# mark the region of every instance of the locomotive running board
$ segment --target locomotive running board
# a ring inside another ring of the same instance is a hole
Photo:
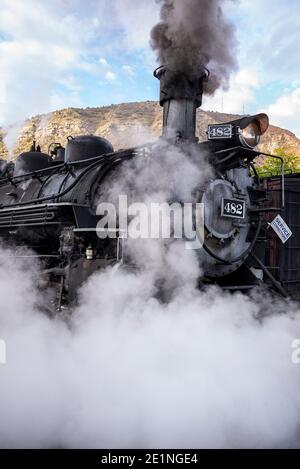
[[[87,206],[69,203],[50,203],[48,204],[38,204],[19,207],[0,209],[0,230],[24,227],[33,227],[66,224],[73,224],[80,226],[78,223],[82,222],[80,215],[81,213],[86,212]],[[91,215],[94,223],[94,217]]]

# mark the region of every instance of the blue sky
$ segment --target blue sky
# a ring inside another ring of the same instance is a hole
[[[158,19],[159,7],[154,0],[0,0],[0,126],[37,114],[70,106],[81,107],[91,107],[131,101],[154,100],[158,98],[158,84],[151,74],[156,66],[156,59],[149,45],[149,32]],[[269,113],[273,123],[288,128],[300,136],[300,40],[299,24],[300,16],[300,0],[284,2],[277,0],[243,0],[232,2],[224,0],[225,11],[235,24],[239,47],[238,57],[239,69],[232,77],[228,91],[219,90],[214,97],[205,99],[204,108],[218,111],[242,113],[243,109],[249,114],[264,110]]]

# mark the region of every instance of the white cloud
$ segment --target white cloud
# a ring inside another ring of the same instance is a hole
[[[100,58],[99,61],[100,67],[100,71],[103,76],[104,76],[105,80],[109,82],[113,82],[117,80],[117,74],[113,71],[111,66],[109,62],[104,58]],[[96,72],[99,72],[99,70],[97,71],[96,69]]]
[[[284,2],[281,0],[240,0],[240,6],[238,9],[240,16],[237,26],[240,43],[240,55],[243,66],[251,61],[252,65],[263,72],[264,80],[268,81],[281,80],[289,83],[299,78],[300,72],[299,24],[299,0],[291,0]]]
[[[2,124],[10,123],[36,113],[47,111],[50,105],[52,88],[58,83],[66,85],[67,89],[74,88],[76,80],[67,75],[71,70],[76,70],[80,61],[80,57],[85,45],[83,35],[89,34],[87,24],[83,21],[78,21],[70,15],[63,16],[59,8],[63,8],[63,1],[55,0],[51,6],[46,6],[36,0],[28,0],[24,2],[20,0],[9,1],[1,0],[1,9],[0,30],[5,39],[0,43],[0,58],[1,62],[0,81],[4,83],[6,91],[5,101],[2,116]]]
[[[133,66],[128,65],[124,65],[122,68],[125,73],[130,77],[136,76],[135,75],[135,74]]]
[[[257,72],[251,69],[243,69],[231,78],[228,91],[225,92],[220,90],[212,97],[204,97],[203,109],[229,113],[233,113],[242,114],[244,110],[247,114],[247,104],[251,103],[254,97],[254,90],[259,87],[260,81]]]
[[[266,109],[266,111],[270,117],[272,123],[281,127],[287,128],[295,132],[300,139],[300,86],[298,88],[291,90],[280,97],[272,104]]]
[[[68,90],[72,92],[79,92],[82,90],[82,86],[81,86],[76,78],[72,75],[68,75],[60,80],[60,83]]]
[[[100,65],[104,68],[108,68],[109,66],[109,65],[106,59],[104,58],[100,58],[99,61]]]
[[[125,45],[130,50],[144,49],[149,49],[150,32],[153,26],[155,25],[159,18],[159,3],[152,0],[114,0],[112,7],[116,16],[116,20],[121,26],[124,32]]]
[[[54,0],[50,2],[42,2],[38,0],[0,0],[0,31],[2,38],[0,45],[0,81],[5,92],[5,99],[2,103],[0,114],[0,125],[5,127],[14,122],[23,120],[32,115],[46,112],[52,109],[53,102],[60,103],[61,107],[65,107],[71,102],[79,101],[76,95],[81,87],[74,75],[82,67],[86,68],[87,64],[81,57],[88,57],[89,45],[97,33],[100,26],[91,20],[90,13],[79,15],[80,5],[79,0],[75,0],[79,10],[74,9],[74,3],[67,0]],[[56,86],[64,88],[64,92],[57,97]]]
[[[116,80],[117,79],[117,75],[113,72],[112,71],[108,71],[105,75],[106,80],[110,81],[111,82]]]

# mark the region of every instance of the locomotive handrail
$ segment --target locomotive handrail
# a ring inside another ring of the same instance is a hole
[[[284,159],[281,157],[276,155],[265,153],[260,153],[260,155],[266,156],[271,158],[276,159],[281,161],[281,169],[282,175],[281,173],[282,185],[282,208],[285,208],[285,166]]]
[[[39,258],[56,258],[61,259],[61,256],[57,255],[21,255],[17,255],[7,256],[7,254],[3,255],[0,255],[0,258],[8,258],[19,259],[24,258],[28,259]]]
[[[285,165],[284,160],[283,158],[279,156],[250,149],[241,146],[238,146],[218,151],[215,152],[216,155],[235,151],[242,150],[243,152],[247,151],[256,154],[256,156],[260,156],[261,155],[266,156],[270,158],[276,159],[281,161],[281,168],[282,190],[282,208],[286,207],[285,206]],[[216,166],[222,164],[227,161],[234,155],[230,155],[222,159],[215,162]]]
[[[259,266],[263,271],[268,278],[270,279],[274,286],[285,298],[289,298],[289,296],[285,289],[282,286],[280,282],[278,282],[269,270],[257,256],[252,252],[251,251],[250,255],[252,258]]]
[[[4,177],[0,178],[0,184],[8,181],[13,184],[17,182],[17,180],[22,179],[26,180],[27,178],[31,178],[42,173],[45,173],[51,170],[55,170],[63,168],[65,166],[65,162],[63,164],[55,166],[52,167],[52,166],[28,173],[17,176],[9,177]]]
[[[75,203],[69,202],[61,202],[57,203],[53,203],[34,205],[28,205],[25,210],[32,210],[34,211],[41,210],[46,207],[51,207],[53,210],[57,208],[69,206],[74,207],[89,208],[89,205]],[[11,205],[9,205],[4,208],[1,208],[0,213],[0,218],[5,211],[10,211]],[[24,210],[24,208],[22,207],[14,207],[13,206],[12,211]]]
[[[92,164],[88,166],[85,170],[80,173],[76,179],[66,190],[61,193],[57,193],[41,198],[33,199],[29,201],[12,204],[4,205],[0,205],[0,210],[4,208],[10,208],[29,205],[28,203],[34,204],[63,197],[73,189],[78,183],[82,178],[84,176],[91,170],[99,164],[99,161],[97,161]],[[115,154],[115,152],[112,156],[114,157],[108,162],[112,163],[116,162],[120,158],[120,154]],[[132,152],[128,154],[128,149],[126,152],[128,157],[132,156]],[[107,154],[105,160],[107,161]]]
[[[69,166],[79,165],[84,163],[85,164],[97,160],[97,161],[104,157],[106,158],[113,155],[116,155],[116,153],[109,153],[111,154],[102,155],[88,159],[74,162],[66,162],[56,166],[52,166],[28,173],[16,176],[10,177],[6,177],[0,178],[0,184],[8,181],[14,185],[18,182],[19,178],[21,183],[24,180],[39,176],[41,174],[46,173],[52,170],[54,175],[60,170]]]
[[[261,181],[261,180],[260,176],[257,171],[255,167],[255,164],[253,163],[251,163],[250,166],[252,169],[256,178],[257,178],[257,182],[260,187]]]
[[[73,166],[85,165],[90,162],[95,162],[102,159],[107,159],[107,158],[124,154],[131,153],[142,148],[153,146],[153,144],[146,144],[140,145],[127,149],[101,155],[87,159],[71,162],[65,162],[58,165],[52,166],[28,173],[17,176],[9,177],[4,177],[0,178],[0,184],[8,181],[12,183],[12,184],[16,183],[16,180],[20,179],[24,180],[29,179],[42,173],[45,173],[49,171],[54,170],[53,171]]]

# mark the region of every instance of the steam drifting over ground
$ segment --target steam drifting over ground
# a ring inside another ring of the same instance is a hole
[[[6,341],[7,365],[0,365],[0,447],[40,447],[44,448],[189,447],[299,447],[300,418],[299,367],[291,363],[292,343],[300,334],[300,317],[295,306],[275,301],[258,292],[252,300],[240,294],[232,296],[214,287],[204,291],[198,291],[197,283],[200,272],[196,251],[184,250],[184,241],[178,240],[165,244],[160,241],[132,242],[130,249],[141,269],[137,274],[111,268],[90,278],[80,292],[80,302],[68,324],[58,317],[50,320],[38,306],[46,303],[47,297],[36,288],[40,267],[28,259],[13,259],[16,252],[2,247],[0,253],[0,338]],[[162,147],[163,154],[154,152],[150,163],[138,158],[134,169],[129,164],[111,186],[112,199],[133,184],[142,201],[169,201],[174,196],[181,201],[190,200],[193,190],[211,171],[205,165],[203,155],[189,157],[173,147]],[[168,293],[166,302],[161,301],[161,284]]]
[[[161,11],[161,22],[154,27],[151,33],[151,42],[153,49],[157,51],[160,64],[167,65],[175,71],[184,72],[190,77],[198,76],[199,72],[204,67],[208,67],[211,73],[211,77],[205,88],[206,94],[213,94],[218,88],[227,86],[231,73],[237,69],[236,55],[237,43],[234,32],[234,28],[224,16],[224,9],[229,0],[155,0],[162,4]]]
[[[240,294],[230,296],[214,288],[202,293],[195,288],[195,265],[192,254],[175,246],[167,256],[166,272],[176,265],[185,265],[185,280],[176,287],[171,301],[167,304],[160,303],[156,296],[155,272],[150,270],[138,275],[110,270],[94,276],[81,291],[81,301],[69,326],[58,318],[51,320],[39,311],[37,304],[44,300],[34,286],[38,267],[9,257],[12,252],[1,249],[0,290],[1,297],[0,336],[7,342],[7,364],[0,366],[0,447],[13,447],[284,447],[299,446],[300,403],[299,390],[300,380],[299,367],[291,363],[291,342],[300,334],[300,318],[293,306],[264,300],[260,297],[252,300]],[[268,303],[269,314],[261,322],[256,319]]]

